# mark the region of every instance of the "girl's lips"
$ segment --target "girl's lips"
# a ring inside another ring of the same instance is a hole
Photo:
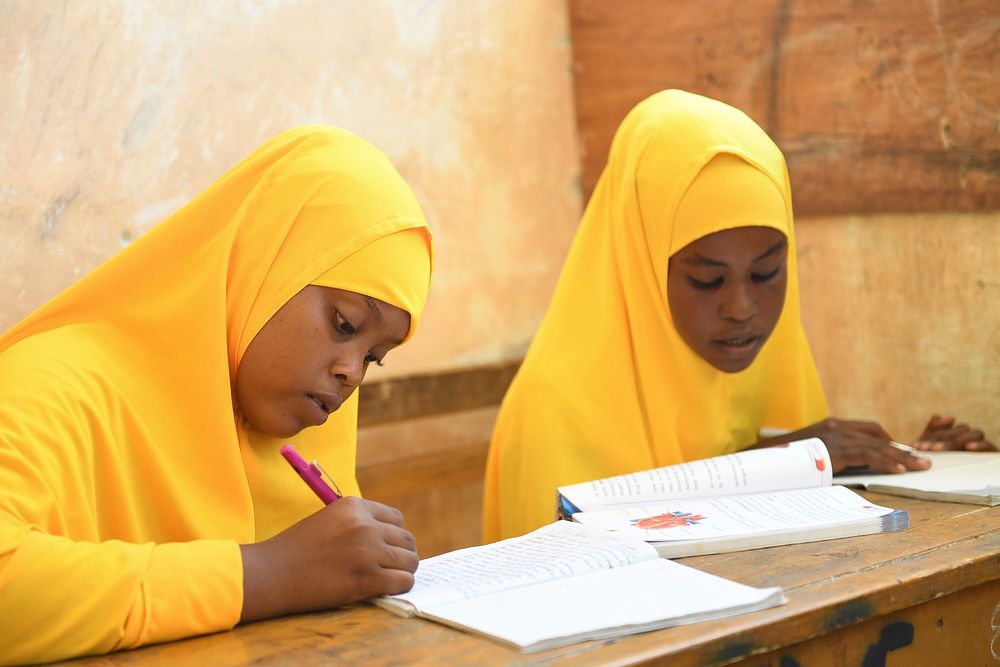
[[[734,346],[738,347],[743,345],[755,343],[759,338],[759,336],[753,335],[745,335],[743,336],[735,336],[717,339],[712,340],[714,343],[729,346]]]
[[[324,401],[312,394],[308,394],[309,416],[314,425],[320,425],[325,423],[332,411]]]
[[[338,395],[329,393],[314,393],[307,396],[318,403],[328,414],[336,411],[339,409],[343,402]]]
[[[748,335],[733,336],[712,340],[712,345],[728,356],[735,359],[741,359],[746,357],[747,355],[754,354],[761,340],[760,335]]]

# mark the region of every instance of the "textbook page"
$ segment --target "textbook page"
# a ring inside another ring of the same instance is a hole
[[[646,540],[654,545],[663,557],[674,557],[748,549],[903,529],[909,526],[906,512],[876,505],[845,487],[831,486],[735,496],[632,505],[620,509],[573,514],[574,521]]]
[[[823,486],[829,486],[832,478],[830,457],[825,446],[817,437],[782,445],[750,450],[562,487],[558,492],[579,511],[611,509],[619,505],[641,503],[676,498],[701,498]]]
[[[888,473],[849,475],[839,475],[833,479],[835,484],[850,486],[861,486],[873,491],[932,500],[995,505],[1000,504],[1000,453],[950,451],[936,452],[919,451],[917,455],[931,460],[932,466],[927,470],[893,474]]]
[[[511,589],[480,598],[470,598],[430,608],[423,615],[451,626],[481,634],[529,653],[589,639],[602,639],[730,616],[783,604],[786,600],[780,588],[753,588],[664,559],[656,559],[625,567],[599,571],[574,578],[553,580],[533,586]]]
[[[656,551],[642,540],[622,536],[564,521],[557,521],[525,535],[485,545],[458,550],[420,561],[413,588],[407,593],[379,598],[372,602],[392,611],[410,614],[444,602],[487,595],[500,590],[533,585],[538,583],[631,564],[659,558]]]

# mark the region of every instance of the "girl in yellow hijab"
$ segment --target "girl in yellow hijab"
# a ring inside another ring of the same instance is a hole
[[[890,437],[875,423],[831,419],[801,322],[791,201],[786,165],[778,148],[748,116],[722,102],[670,89],[645,99],[630,112],[615,134],[607,164],[595,188],[561,274],[550,307],[501,406],[490,449],[485,480],[484,539],[490,541],[526,532],[555,519],[556,487],[806,437],[821,436],[830,450],[835,471],[849,465],[869,465],[890,471],[925,468],[928,462],[889,446]],[[941,440],[971,449],[992,447],[981,432],[932,419],[922,441]],[[761,441],[760,432],[769,428],[793,432]]]
[[[338,128],[311,126],[289,131],[268,142],[181,210],[0,337],[0,619],[0,663],[38,662],[108,651],[231,628],[238,622],[342,604],[376,595],[408,590],[417,561],[413,541],[396,510],[351,496],[324,507],[279,455],[279,446],[290,441],[304,457],[321,461],[347,496],[359,494],[354,475],[358,385],[366,369],[414,333],[427,295],[431,270],[431,238],[418,203],[387,158],[370,144]]]

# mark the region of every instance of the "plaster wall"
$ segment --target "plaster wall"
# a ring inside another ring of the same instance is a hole
[[[341,126],[366,138],[386,152],[416,192],[436,237],[436,274],[421,328],[411,343],[389,357],[386,368],[371,370],[374,377],[517,358],[523,353],[545,307],[580,212],[579,172],[566,7],[556,0],[437,1],[373,0],[362,3],[333,3],[322,0],[258,0],[254,2],[206,2],[123,0],[88,3],[17,0],[0,4],[0,282],[0,330],[5,329],[166,217],[266,139],[294,125],[320,122]]]

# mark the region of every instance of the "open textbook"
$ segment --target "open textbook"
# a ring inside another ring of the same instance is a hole
[[[858,474],[838,475],[833,481],[838,484],[864,487],[871,491],[914,498],[950,502],[970,503],[994,506],[1000,504],[1000,453],[964,452],[960,451],[928,452],[920,451],[917,455],[932,460],[932,466],[927,470],[893,474]]]
[[[656,551],[644,542],[568,521],[558,521],[526,535],[476,547],[466,548],[420,561],[413,588],[407,593],[373,599],[374,604],[404,616],[419,616],[485,636],[527,653],[591,639],[603,639],[730,616],[780,605],[786,601],[780,588],[754,588],[657,557]]]
[[[558,505],[560,517],[612,532],[641,539],[653,545],[660,555],[668,558],[734,551],[900,530],[908,528],[908,513],[874,504],[849,489],[831,485],[831,463],[824,443],[814,438],[778,446],[751,450],[559,488]]]

